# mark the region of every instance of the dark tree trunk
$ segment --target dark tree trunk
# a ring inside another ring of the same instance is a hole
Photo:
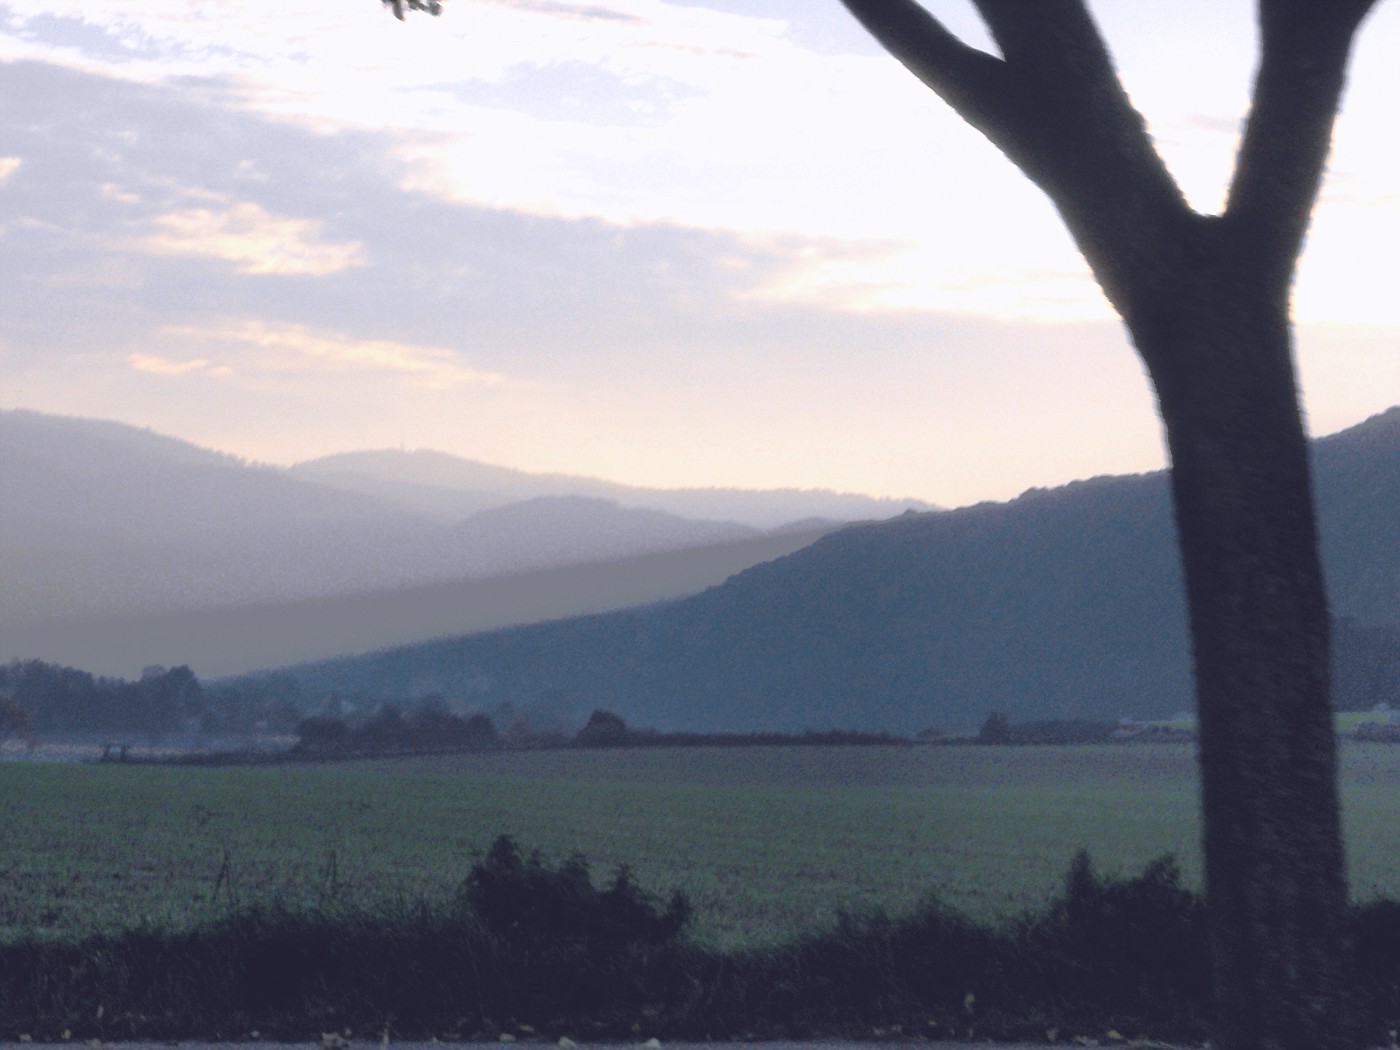
[[[1173,491],[1194,650],[1200,731],[1207,890],[1219,1015],[1214,1037],[1217,1050],[1357,1050],[1365,1041],[1351,995],[1356,965],[1347,933],[1347,896],[1335,774],[1336,746],[1330,707],[1329,619],[1316,533],[1308,450],[1298,408],[1289,323],[1289,287],[1325,165],[1354,33],[1378,0],[1257,0],[1261,60],[1226,208],[1216,217],[1193,213],[1165,168],[1121,83],[1084,0],[973,0],[1001,54],[969,48],[916,0],[842,0],[883,45],[1041,187],[1053,201],[1109,300],[1125,320],[1156,387],[1172,463]]]
[[[1346,923],[1346,884],[1335,773],[1336,748],[1330,701],[1329,618],[1316,532],[1308,447],[1299,412],[1286,307],[1225,272],[1197,269],[1186,291],[1152,320],[1140,320],[1130,329],[1156,384],[1172,462],[1172,483],[1194,652],[1200,736],[1207,892],[1218,1003],[1225,1005],[1214,1029],[1218,1050],[1354,1050],[1363,1042],[1351,996],[1355,968]]]

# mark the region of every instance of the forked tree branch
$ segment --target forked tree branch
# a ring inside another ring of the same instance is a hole
[[[1057,50],[1072,46],[1074,55],[1059,55],[1056,60],[1061,69],[1072,68],[1079,78],[1116,77],[1108,52],[1083,0],[1037,0],[1033,4],[1020,0],[973,0],[1005,59],[1019,65],[1031,65],[1042,61],[1046,55],[1047,31],[1057,38]],[[1063,61],[1072,58],[1072,67]]]
[[[1007,120],[1010,101],[1006,96],[1009,85],[1003,61],[964,43],[914,0],[842,0],[846,7],[883,47],[968,122],[997,144],[997,131]]]
[[[966,46],[914,0],[843,0],[847,7],[885,47],[997,147],[1051,197],[1111,301],[1128,318],[1166,272],[1161,258],[1181,251],[1182,232],[1193,218],[1181,193],[1152,146],[1143,119],[1132,106],[1113,69],[1106,47],[1082,0],[974,0],[1002,53],[1000,59]]]
[[[1358,26],[1378,0],[1259,0],[1260,57],[1253,99],[1227,200],[1224,219],[1238,249],[1261,261],[1260,276],[1277,296],[1286,296],[1324,173],[1351,48]]]

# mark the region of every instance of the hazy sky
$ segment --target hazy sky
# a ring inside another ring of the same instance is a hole
[[[1160,432],[1142,369],[1048,204],[1015,169],[866,38],[835,0],[448,0],[443,17],[396,22],[376,0],[51,0],[0,5],[0,406],[118,419],[275,464],[358,447],[434,448],[524,469],[585,473],[638,484],[828,487],[960,504],[1086,476],[1160,466]],[[1365,26],[1295,298],[1304,391],[1314,433],[1330,433],[1400,401],[1400,77],[1400,2],[1389,0]],[[1252,5],[1244,0],[1101,0],[1092,6],[1163,152],[1196,207],[1213,209],[1221,197],[1254,65]],[[969,40],[984,40],[967,3],[930,1]]]

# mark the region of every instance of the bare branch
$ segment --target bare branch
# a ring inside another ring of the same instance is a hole
[[[1063,153],[1062,143],[1069,142],[1078,153],[1091,152],[1093,162],[1116,170],[1126,164],[1137,170],[1117,172],[1121,177],[1149,181],[1153,191],[1177,197],[1177,191],[1146,135],[1145,121],[1134,108],[1120,82],[1105,43],[1082,0],[974,0],[1004,55],[1019,96],[1035,115],[1022,134],[1030,138],[1054,140],[1034,151],[1052,156]],[[1038,175],[1027,172],[1054,197],[1058,188]]]
[[[1330,150],[1332,130],[1345,82],[1345,72],[1357,27],[1376,0],[1261,0],[1259,7],[1261,57],[1254,88],[1254,96],[1225,209],[1225,220],[1239,250],[1253,252],[1265,264],[1259,275],[1279,295],[1286,294],[1302,244]]]
[[[1068,69],[1063,60],[1069,56],[1081,79],[1116,75],[1106,47],[1099,32],[1082,0],[1039,0],[1030,4],[1017,0],[973,0],[1007,62],[1026,67],[1043,63],[1049,51],[1046,46],[1046,32],[1053,34],[1058,41],[1053,61],[1062,73]],[[1062,53],[1066,45],[1073,48],[1073,56]]]
[[[1134,311],[1131,296],[1154,287],[1163,252],[1179,251],[1182,225],[1192,217],[1180,191],[1153,148],[1142,117],[1133,108],[1119,81],[1103,41],[1082,0],[974,0],[1003,54],[1000,59],[967,47],[913,0],[843,0],[879,41],[985,136],[1051,197],[1110,299],[1126,317]]]
[[[1005,74],[1004,65],[999,59],[969,46],[955,36],[914,0],[842,0],[846,7],[878,42],[970,124],[990,137],[997,123],[1003,120]]]
[[[401,21],[405,21],[405,10],[414,11],[424,11],[434,16],[441,15],[441,0],[382,0],[383,4],[390,7],[395,17]]]

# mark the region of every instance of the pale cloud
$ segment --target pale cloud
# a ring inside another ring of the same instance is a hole
[[[202,356],[192,361],[176,361],[168,357],[161,357],[156,354],[127,353],[126,362],[135,371],[155,375],[188,375],[192,372],[201,372],[218,377],[234,374],[234,370],[226,365],[216,365]]]
[[[454,0],[441,18],[388,22],[377,4],[279,3],[276,14],[256,19],[239,3],[190,6],[151,0],[97,6],[77,0],[55,0],[44,12],[99,29],[131,51],[120,62],[92,54],[51,56],[109,76],[145,82],[190,78],[188,90],[219,84],[213,100],[329,132],[348,128],[391,132],[403,146],[407,184],[451,199],[555,215],[595,217],[628,224],[663,220],[696,227],[833,233],[833,218],[867,236],[888,233],[852,216],[872,195],[850,194],[838,206],[799,173],[823,172],[822,186],[858,185],[855,174],[892,158],[889,127],[919,124],[931,108],[924,93],[907,92],[902,72],[885,58],[820,56],[794,43],[784,21],[649,0],[621,0],[605,5],[552,0],[527,4]],[[568,107],[568,91],[535,80],[586,69],[597,75],[596,91],[627,95],[635,109],[631,118],[589,96]],[[464,84],[517,89],[485,103],[461,96]],[[776,178],[754,177],[754,169],[772,164],[780,169]],[[685,99],[656,104],[673,89]],[[13,12],[11,18],[25,24],[33,16]],[[549,102],[548,114],[525,112]]]
[[[912,311],[945,315],[966,314],[998,318],[1007,321],[1055,324],[1113,319],[1114,312],[1085,268],[1035,270],[1011,264],[992,272],[958,267],[956,262],[916,245],[863,254],[811,249],[770,282],[756,287],[743,297],[751,301],[865,313]]]
[[[141,198],[139,194],[123,189],[116,184],[111,182],[103,184],[100,188],[101,196],[105,199],[125,204],[140,204]]]
[[[462,363],[460,352],[450,348],[414,345],[385,340],[363,340],[338,332],[320,331],[301,324],[281,324],[251,320],[206,326],[169,326],[161,330],[164,337],[223,347],[229,356],[236,356],[239,375],[318,375],[339,374],[401,378],[421,387],[439,390],[467,386],[497,386],[509,382],[503,374],[474,369]]]
[[[259,18],[240,0],[189,5],[160,0],[51,0],[42,11],[105,33],[107,48],[49,48],[17,37],[5,43],[21,56],[40,57],[143,83],[181,83],[212,102],[330,133],[349,129],[377,133],[404,189],[445,200],[554,217],[598,219],[625,227],[656,223],[758,236],[792,234],[859,245],[899,240],[900,251],[815,258],[757,294],[772,299],[870,311],[920,309],[1019,317],[1102,317],[1104,307],[1052,208],[1008,163],[889,58],[848,43],[865,37],[836,6],[801,18],[830,32],[837,45],[819,53],[781,18],[713,9],[654,0],[451,0],[441,17],[393,22],[377,4],[290,0]],[[1207,211],[1218,207],[1228,180],[1250,78],[1252,22],[1246,6],[1195,0],[1153,5],[1105,2],[1094,5],[1132,93],[1191,202]],[[322,244],[317,230],[300,222],[212,207],[168,214],[148,247],[227,258],[247,273],[330,273],[364,262],[358,243]],[[1344,278],[1352,261],[1345,229],[1329,235],[1334,208],[1321,208],[1299,300],[1310,316],[1343,316],[1360,294]],[[1372,155],[1389,144],[1377,117],[1352,126],[1344,114],[1332,170],[1359,174],[1359,192],[1370,192],[1392,168]],[[1386,42],[1395,39],[1395,15],[1381,12],[1367,25],[1348,110],[1389,100]],[[929,5],[975,45],[985,46],[955,4]],[[1371,213],[1376,243],[1400,238],[1394,214]],[[36,25],[36,16],[14,8],[11,22]],[[298,247],[280,254],[268,244],[279,238]],[[1194,75],[1179,75],[1186,53]]]
[[[234,263],[239,272],[253,274],[325,276],[365,264],[363,245],[357,241],[337,242],[320,240],[321,223],[315,221],[271,215],[258,204],[243,202],[220,209],[196,208],[173,211],[153,219],[158,231],[140,240],[139,247],[152,253],[211,257]]]
[[[22,162],[21,158],[9,156],[0,156],[0,187],[3,187],[21,166]]]

